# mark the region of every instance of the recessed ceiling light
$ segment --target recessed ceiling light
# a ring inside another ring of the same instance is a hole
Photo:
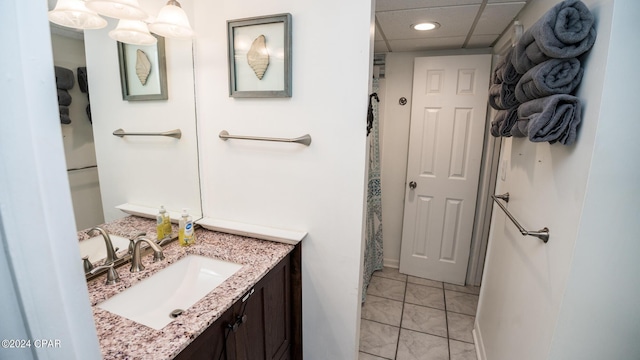
[[[440,27],[440,24],[436,22],[425,22],[423,23],[415,24],[410,27],[414,29],[416,30],[423,31],[425,31],[432,30]]]

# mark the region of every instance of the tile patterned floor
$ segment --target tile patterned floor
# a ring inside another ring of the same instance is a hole
[[[454,285],[400,274],[397,269],[385,268],[374,273],[367,291],[367,297],[362,309],[360,348],[359,360],[476,360],[475,349],[473,342],[472,332],[478,300],[479,287]]]

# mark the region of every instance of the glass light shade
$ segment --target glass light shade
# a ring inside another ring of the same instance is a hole
[[[51,22],[63,26],[78,29],[97,29],[105,27],[107,25],[107,21],[94,12],[87,8],[84,1],[78,0],[58,0],[54,9],[48,12],[48,17]]]
[[[160,11],[155,21],[149,25],[149,29],[153,32],[167,38],[188,39],[193,37],[193,32],[186,14],[176,1],[169,1]]]
[[[138,0],[86,0],[86,7],[102,15],[118,19],[133,20],[144,20],[149,16],[139,5]]]
[[[124,43],[136,45],[152,45],[158,41],[153,35],[149,33],[147,26],[144,22],[137,20],[120,20],[116,28],[109,32],[109,36],[113,39]]]

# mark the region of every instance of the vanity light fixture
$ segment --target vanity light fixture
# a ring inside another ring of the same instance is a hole
[[[123,20],[144,20],[149,16],[139,5],[138,0],[86,0],[86,7],[101,15]]]
[[[175,0],[169,0],[165,6],[160,11],[155,21],[149,25],[149,29],[153,32],[164,37],[183,39],[188,39],[193,37],[193,31],[189,23],[188,17],[182,8],[179,2]]]
[[[109,37],[117,41],[124,43],[136,45],[144,45],[142,46],[157,44],[157,39],[151,34],[150,34],[146,24],[139,20],[120,20],[116,28],[109,32]]]
[[[425,31],[432,30],[436,29],[440,27],[440,24],[436,22],[423,22],[425,23],[420,23],[412,25],[411,26],[412,29],[420,31]]]
[[[49,20],[56,24],[75,29],[98,29],[106,26],[107,22],[101,15],[115,18],[120,20],[116,28],[108,33],[110,37],[120,42],[137,45],[150,45],[156,43],[156,38],[149,33],[149,28],[153,32],[166,38],[183,39],[191,39],[194,34],[186,14],[178,1],[169,0],[160,11],[156,20],[152,22],[151,17],[139,5],[138,0],[58,0],[55,8],[49,12]]]
[[[95,12],[87,8],[84,1],[80,0],[58,0],[54,9],[48,12],[48,17],[51,22],[63,26],[78,29],[99,29],[104,27],[107,25],[107,21],[101,17]]]

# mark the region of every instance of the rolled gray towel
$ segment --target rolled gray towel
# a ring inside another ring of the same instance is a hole
[[[526,134],[531,142],[543,142],[547,141],[551,143],[559,142],[564,145],[571,145],[575,142],[577,135],[577,128],[581,121],[581,104],[579,98],[565,94],[557,94],[546,97],[529,101],[520,105],[518,109],[518,114],[519,120],[517,126],[517,131],[524,133],[523,129],[526,129]],[[526,124],[521,124],[521,122],[526,122]],[[515,136],[512,129],[512,134]]]
[[[594,16],[580,0],[565,0],[552,8],[546,13],[524,33],[515,46],[512,62],[518,72],[523,74],[536,65],[551,58],[574,58],[588,51],[594,44],[596,37],[596,32],[594,26]]]
[[[518,107],[514,107],[508,110],[500,110],[496,116],[496,120],[499,117],[503,118],[500,123],[499,131],[499,135],[505,137],[511,137],[511,131],[513,127],[516,123],[518,119]]]
[[[78,67],[77,70],[78,84],[82,93],[88,93],[88,85],[87,68],[85,67]]]
[[[72,103],[72,99],[70,95],[67,90],[63,89],[57,89],[58,103],[59,105],[64,106],[68,106]]]
[[[509,84],[504,83],[500,84],[495,84],[490,86],[489,93],[489,99],[488,101],[491,107],[497,110],[506,110],[514,107],[519,104],[515,96],[515,84]]]
[[[510,133],[513,137],[528,137],[528,123],[529,123],[528,119],[520,119],[518,118],[514,125],[512,127]]]
[[[501,56],[503,57],[500,57],[491,75],[491,84],[494,85],[501,84],[503,81],[503,74],[504,68],[506,61],[506,56]]]
[[[513,52],[513,48],[510,48],[498,61],[494,70],[492,74],[492,84],[499,84],[504,83],[511,84],[515,84],[518,82],[522,75],[518,73],[513,65],[511,60]]]
[[[505,64],[503,68],[502,75],[503,82],[509,84],[517,84],[523,74],[518,73],[513,64],[511,58],[512,60],[514,48],[510,48],[505,55]]]
[[[70,124],[71,122],[71,120],[69,116],[69,108],[66,106],[59,106],[59,110],[60,120],[62,124]]]
[[[500,133],[499,129],[501,124],[497,116],[496,116],[495,120],[491,122],[490,133],[492,136],[496,137],[500,137]]]
[[[74,77],[73,71],[59,66],[55,66],[56,87],[59,89],[63,89],[68,90],[73,88],[75,82]]]
[[[524,74],[516,86],[515,91],[515,95],[518,101],[522,103],[538,98],[540,98],[555,94],[570,94],[581,82],[583,71],[579,60],[574,58],[569,59],[550,59],[542,63],[535,66]]]

